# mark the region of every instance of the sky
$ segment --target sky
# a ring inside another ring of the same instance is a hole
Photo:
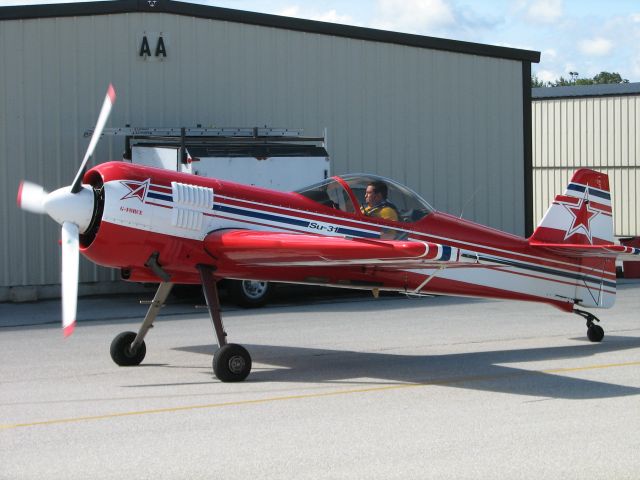
[[[199,3],[223,7],[387,30],[537,51],[541,52],[541,63],[532,65],[532,71],[541,81],[553,81],[561,77],[569,78],[569,72],[577,72],[580,78],[591,78],[602,71],[615,72],[631,82],[640,82],[640,0],[348,0],[190,0],[190,3]],[[10,0],[0,1],[0,5],[52,3],[70,3],[66,1]]]

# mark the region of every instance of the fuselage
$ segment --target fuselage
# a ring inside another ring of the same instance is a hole
[[[82,253],[97,264],[121,269],[123,278],[133,281],[158,282],[160,277],[147,265],[152,254],[156,256],[161,267],[175,283],[201,283],[196,266],[200,264],[212,265],[220,278],[252,279],[400,291],[418,294],[433,293],[545,302],[569,311],[576,304],[604,307],[612,306],[615,293],[615,273],[613,264],[596,259],[577,259],[549,253],[541,254],[530,246],[527,239],[435,211],[416,221],[395,222],[363,215],[358,207],[350,212],[322,204],[295,192],[286,193],[121,162],[109,162],[90,169],[83,182],[94,186],[96,201],[92,225],[81,238]],[[207,236],[213,232],[239,229],[286,232],[378,240],[390,229],[402,235],[402,239],[437,243],[454,249],[457,256],[444,266],[418,262],[399,268],[380,266],[310,266],[248,267],[228,260],[207,246]]]

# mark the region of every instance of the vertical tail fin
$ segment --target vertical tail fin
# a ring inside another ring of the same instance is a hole
[[[609,244],[613,243],[613,222],[608,175],[584,168],[576,171],[566,189],[563,195],[557,195],[540,223],[528,241],[532,244],[555,244],[594,245]]]

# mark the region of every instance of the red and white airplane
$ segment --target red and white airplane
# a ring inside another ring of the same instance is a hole
[[[605,334],[594,315],[577,307],[606,308],[613,306],[616,292],[615,258],[621,256],[640,260],[640,249],[614,244],[611,199],[607,175],[586,169],[577,170],[563,195],[558,195],[530,239],[519,237],[436,211],[416,193],[394,181],[371,175],[338,175],[296,192],[286,193],[117,161],[104,163],[84,172],[115,100],[115,92],[110,86],[85,157],[72,184],[48,194],[39,186],[23,181],[18,194],[18,205],[25,210],[47,214],[62,225],[62,297],[64,334],[69,335],[75,326],[79,252],[96,264],[121,269],[123,280],[159,283],[159,288],[138,332],[124,332],[112,340],[111,355],[117,365],[139,365],[147,352],[144,339],[174,283],[202,284],[219,346],[212,363],[215,374],[222,381],[243,381],[251,371],[251,356],[242,346],[229,343],[222,323],[216,282],[223,278],[277,281],[418,294],[457,295],[542,302],[582,316],[587,322],[589,340],[599,342]],[[397,221],[367,216],[361,211],[365,189],[374,181],[384,181],[398,217]]]

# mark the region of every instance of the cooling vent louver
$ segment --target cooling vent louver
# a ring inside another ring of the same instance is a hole
[[[172,224],[176,227],[193,230],[201,230],[203,222],[203,212],[211,210],[213,204],[214,194],[213,189],[209,188],[175,182],[171,182],[174,204],[172,219]]]

